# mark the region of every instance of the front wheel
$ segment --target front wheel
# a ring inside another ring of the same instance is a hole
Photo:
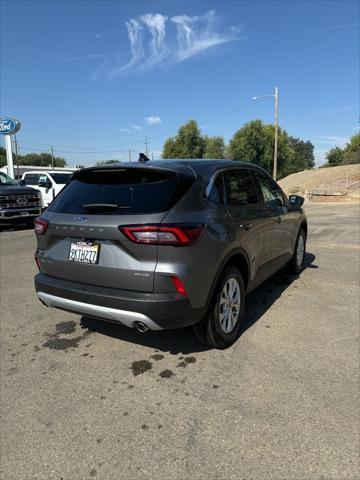
[[[245,291],[243,279],[239,270],[234,267],[227,267],[224,272],[214,292],[212,301],[209,312],[199,323],[194,326],[195,333],[198,339],[203,343],[221,349],[226,348],[235,342],[240,335],[241,331],[241,324],[244,318],[245,296]]]

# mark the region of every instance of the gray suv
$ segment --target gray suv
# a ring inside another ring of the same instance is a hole
[[[166,160],[135,164],[117,164],[83,169],[75,173],[71,181],[35,222],[38,246],[35,255],[39,271],[35,278],[36,293],[44,305],[136,328],[140,331],[168,329],[192,325],[200,341],[218,348],[226,348],[239,337],[244,316],[245,295],[286,264],[299,274],[304,262],[307,223],[302,208],[303,198],[293,195],[287,198],[281,189],[264,170],[252,164],[225,160]]]

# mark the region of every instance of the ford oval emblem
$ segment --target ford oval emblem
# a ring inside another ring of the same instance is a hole
[[[76,217],[73,219],[77,222],[82,222],[80,223],[85,222],[87,221],[87,218],[85,217]]]
[[[0,134],[5,135],[11,135],[16,133],[20,128],[20,122],[16,120],[9,117],[4,117],[0,118]]]

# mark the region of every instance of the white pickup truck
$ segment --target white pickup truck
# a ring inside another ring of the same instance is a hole
[[[30,186],[40,191],[42,196],[42,205],[44,209],[50,204],[55,197],[70,180],[73,172],[69,171],[47,171],[30,171],[23,174],[21,180],[20,184]]]

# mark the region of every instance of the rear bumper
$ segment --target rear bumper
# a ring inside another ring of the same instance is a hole
[[[206,309],[193,309],[187,299],[178,294],[157,294],[129,291],[78,283],[53,277],[40,273],[35,276],[35,286],[39,299],[47,306],[57,308],[75,313],[115,322],[130,327],[135,327],[136,322],[141,322],[153,330],[179,328],[197,323],[204,315]]]

